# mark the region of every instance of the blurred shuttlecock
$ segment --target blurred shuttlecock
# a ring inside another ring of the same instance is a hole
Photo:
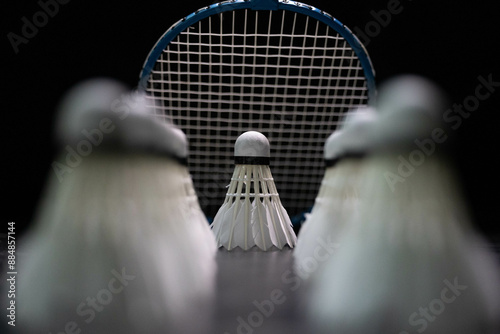
[[[177,155],[180,159],[181,165],[178,173],[179,177],[183,179],[184,187],[184,192],[181,196],[188,205],[187,211],[190,215],[188,222],[193,225],[193,233],[198,234],[199,241],[199,247],[203,248],[205,252],[215,254],[218,247],[213,234],[210,228],[208,221],[199,204],[198,196],[197,196],[192,179],[187,166],[188,150],[187,137],[181,129],[175,128],[171,128],[175,135],[180,139],[177,141],[183,143],[177,153]]]
[[[345,223],[355,215],[358,203],[361,170],[363,166],[363,158],[367,152],[367,148],[371,140],[369,134],[377,115],[373,108],[367,107],[354,110],[349,113],[342,127],[330,135],[325,144],[324,155],[326,167],[325,173],[311,213],[307,216],[298,236],[297,245],[294,251],[294,255],[296,271],[300,274],[302,278],[307,278],[318,271],[318,266],[322,264],[336,248],[341,247],[341,237]],[[334,249],[328,247],[324,245],[334,245]]]
[[[239,247],[244,250],[248,250],[255,246],[262,250],[267,251],[273,247],[281,249],[287,245],[292,248],[296,245],[296,237],[290,219],[280,200],[269,166],[270,154],[269,140],[262,134],[255,131],[248,131],[239,136],[235,143],[235,169],[223,204],[216,215],[211,226],[216,238],[219,247],[223,247],[229,250]]]
[[[499,318],[498,265],[470,224],[467,205],[461,196],[459,186],[452,170],[437,147],[444,140],[444,131],[439,127],[441,112],[444,111],[440,89],[423,77],[401,76],[388,81],[379,91],[378,115],[370,155],[365,161],[358,213],[348,223],[342,238],[342,245],[334,257],[330,258],[313,282],[309,313],[311,323],[317,327],[317,332],[374,333],[491,333]]]
[[[187,145],[185,138],[178,130],[153,118],[142,94],[128,92],[121,84],[109,79],[93,79],[80,84],[73,88],[62,102],[58,117],[57,135],[61,150],[38,210],[34,226],[19,247],[27,256],[20,266],[18,312],[23,333],[58,332],[71,328],[75,331],[98,333],[117,333],[200,332],[195,319],[201,319],[204,303],[210,301],[215,270],[214,254],[200,224],[195,224],[196,208],[191,199],[186,200],[188,175],[182,162],[186,155]]]

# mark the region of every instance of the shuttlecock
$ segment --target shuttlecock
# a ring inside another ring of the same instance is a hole
[[[216,238],[219,247],[223,247],[229,250],[239,247],[244,250],[248,250],[255,246],[259,249],[266,251],[272,248],[282,249],[286,246],[293,248],[296,242],[296,236],[289,217],[285,209],[282,205],[269,167],[270,155],[270,147],[269,142],[263,134],[255,131],[247,131],[238,137],[235,143],[235,167],[224,202],[215,217],[211,226]]]
[[[401,76],[391,80],[379,89],[379,117],[377,121],[371,154],[366,160],[362,175],[358,213],[348,223],[342,238],[342,245],[313,281],[309,306],[309,319],[318,332],[366,333],[471,333],[490,333],[499,319],[498,266],[492,254],[487,251],[481,238],[471,225],[466,203],[460,194],[460,187],[454,174],[438,148],[446,136],[440,125],[442,106],[441,90],[423,77]]]
[[[366,154],[371,140],[369,134],[377,115],[374,109],[369,107],[364,107],[351,111],[340,129],[331,134],[325,143],[324,154],[326,169],[322,182],[311,213],[307,215],[304,223],[298,235],[297,245],[294,250],[295,270],[302,278],[306,279],[317,273],[319,268],[337,248],[341,246],[341,236],[345,225],[357,211],[360,183],[359,185],[361,170],[363,166],[363,158]]]
[[[197,321],[204,315],[202,305],[210,301],[215,270],[214,254],[208,250],[206,237],[201,234],[201,225],[196,224],[193,203],[186,199],[186,167],[181,163],[187,150],[185,138],[175,129],[153,118],[145,104],[144,95],[129,93],[121,84],[109,79],[88,80],[73,88],[62,102],[58,117],[57,136],[62,151],[53,165],[54,173],[49,178],[45,194],[40,203],[33,228],[19,247],[26,257],[25,261],[20,262],[17,301],[22,333],[59,332],[67,330],[97,333],[116,333],[201,332]]]
[[[179,177],[183,178],[184,187],[184,191],[181,195],[188,204],[188,209],[186,210],[190,213],[189,223],[193,225],[193,233],[197,233],[200,239],[199,246],[204,248],[205,252],[214,255],[217,249],[217,244],[214,236],[211,230],[207,219],[200,206],[199,202],[189,170],[187,166],[188,153],[187,146],[188,148],[187,138],[183,131],[177,128],[172,128],[173,133],[177,135],[179,142],[183,143],[179,148],[177,154],[176,154],[180,159],[182,166],[179,172]]]

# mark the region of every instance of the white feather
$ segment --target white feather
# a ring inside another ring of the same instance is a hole
[[[172,332],[200,332],[191,317],[202,318],[204,305],[211,300],[215,271],[215,240],[205,227],[186,167],[176,161],[185,155],[186,140],[170,127],[151,117],[142,94],[120,96],[124,91],[121,85],[113,81],[99,79],[86,82],[76,86],[63,101],[59,113],[57,127],[60,147],[79,145],[87,130],[98,129],[103,119],[113,122],[112,132],[101,133],[99,141],[93,140],[92,152],[83,156],[78,164],[66,168],[63,175],[54,173],[48,179],[47,189],[39,204],[39,208],[32,229],[20,244],[19,251],[26,258],[19,263],[18,302],[19,327],[22,333],[59,332],[66,329],[69,322],[75,322],[79,331],[97,333],[156,333],[168,330]],[[111,109],[121,99],[131,108],[124,119]],[[63,151],[56,161],[65,162],[67,153]]]
[[[255,242],[255,243],[260,249],[267,250],[274,244],[271,237],[271,233],[265,233],[269,230],[271,222],[270,221],[269,212],[264,206],[262,202],[258,199],[253,202],[253,206],[252,217],[251,221],[253,222],[252,226],[252,230]]]
[[[345,225],[341,246],[336,254],[328,259],[319,275],[313,278],[308,314],[318,333],[338,332],[347,334],[406,333],[446,334],[459,333],[494,333],[499,330],[500,310],[500,275],[497,261],[484,245],[483,239],[473,227],[466,203],[453,170],[438,150],[430,154],[417,151],[414,140],[431,134],[440,124],[442,109],[442,92],[426,79],[414,76],[402,76],[390,80],[379,92],[379,105],[381,115],[373,128],[371,154],[363,166],[358,211]],[[403,169],[402,158],[410,161]],[[417,152],[421,158],[415,160]]]
[[[25,333],[61,330],[69,320],[76,320],[83,330],[99,333],[120,331],[125,333],[154,332],[166,326],[182,330],[190,321],[189,316],[199,312],[198,307],[210,299],[215,271],[214,255],[201,247],[192,247],[203,241],[203,237],[191,228],[189,204],[181,197],[184,179],[178,174],[184,167],[168,159],[144,155],[126,156],[94,152],[61,183],[53,176],[40,207],[35,228],[19,248],[27,257],[20,263],[19,292],[17,297],[19,317],[30,320],[20,323]],[[111,303],[89,323],[76,313],[78,306],[108,287],[114,271],[120,272],[123,268],[127,274],[135,276],[121,292],[114,295]]]
[[[295,247],[296,237],[290,219],[280,200],[268,165],[236,165],[226,197],[225,201],[217,213],[211,226],[219,246],[231,250],[239,247],[244,250],[249,250],[255,247],[261,250],[266,251],[274,247],[282,250],[284,246]]]
[[[360,177],[363,166],[363,160],[356,158],[346,158],[337,164],[327,169],[313,207],[298,235],[297,245],[294,252],[295,265],[299,268],[305,267],[308,262],[315,261],[320,267],[325,260],[317,258],[318,251],[322,246],[321,240],[334,243],[336,248],[341,246],[343,233],[346,225],[351,218],[357,213],[357,209],[360,184]],[[308,278],[308,275],[316,275],[319,270],[312,272],[304,271],[303,278]]]
[[[360,184],[360,176],[363,166],[362,158],[367,152],[372,139],[370,135],[371,129],[376,121],[378,116],[374,109],[370,107],[362,107],[349,112],[341,129],[332,133],[325,142],[324,155],[326,162],[336,161],[335,165],[327,167],[322,183],[311,212],[306,219],[300,231],[296,248],[294,254],[296,268],[303,272],[302,278],[306,279],[311,275],[316,275],[325,260],[324,256],[319,255],[325,243],[333,243],[336,249],[341,243],[341,236],[347,222],[357,213],[357,209]],[[306,268],[308,263],[317,263],[315,271],[301,269]],[[329,251],[328,256],[333,252]]]
[[[370,158],[364,180],[365,185],[360,193],[363,209],[355,219],[350,220],[342,240],[342,244],[335,256],[330,258],[314,282],[309,316],[319,329],[327,332],[334,329],[344,333],[393,333],[423,331],[425,322],[425,333],[488,333],[492,325],[499,319],[498,305],[500,298],[498,287],[499,278],[497,265],[491,255],[477,243],[481,239],[471,227],[466,207],[449,169],[440,160],[429,158],[392,192],[384,177],[384,173],[394,170],[396,158]],[[431,314],[432,322],[420,315],[421,308],[438,307],[443,289],[448,287],[446,281],[468,287],[451,303],[443,303],[445,310],[438,314]]]
[[[192,179],[186,166],[179,166],[179,170],[178,173],[179,177],[183,179],[184,187],[185,192],[182,195],[188,204],[187,212],[189,213],[189,217],[186,221],[192,222],[193,232],[197,234],[199,241],[197,244],[201,247],[203,247],[205,252],[210,253],[215,255],[217,248],[217,244],[209,225],[208,221],[199,204],[199,200],[195,191]]]

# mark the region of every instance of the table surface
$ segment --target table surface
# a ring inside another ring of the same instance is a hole
[[[301,307],[306,287],[305,282],[292,271],[293,263],[292,249],[285,249],[281,251],[262,252],[254,251],[249,252],[237,251],[228,252],[224,250],[219,250],[217,255],[218,271],[216,286],[216,293],[213,333],[228,334],[250,332],[250,328],[255,334],[298,333],[307,333],[304,316]]]
[[[258,251],[246,251],[236,250],[229,252],[223,249],[218,250],[216,255],[217,273],[215,288],[215,298],[212,303],[210,322],[199,322],[200,334],[286,334],[312,333],[311,328],[307,326],[304,310],[308,287],[307,282],[293,271],[293,256],[291,248],[266,252]],[[493,244],[492,249],[499,257],[500,265],[500,248],[498,244]],[[0,264],[7,256],[4,250],[0,255]],[[3,320],[0,324],[0,333],[4,333],[5,323]]]

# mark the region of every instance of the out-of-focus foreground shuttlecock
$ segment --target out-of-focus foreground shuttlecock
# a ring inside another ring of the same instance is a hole
[[[22,333],[58,332],[67,330],[97,333],[159,333],[200,332],[195,319],[200,319],[203,309],[198,309],[210,300],[215,269],[214,254],[201,230],[202,226],[195,223],[196,208],[190,199],[186,200],[186,167],[178,161],[183,161],[187,147],[185,136],[171,126],[153,118],[142,94],[128,92],[121,84],[109,79],[92,79],[79,84],[70,91],[61,104],[56,129],[61,152],[54,164],[54,172],[49,178],[45,194],[40,203],[33,228],[19,247],[27,258],[20,263],[17,302]]]
[[[177,155],[180,159],[182,165],[181,169],[178,173],[178,177],[183,178],[184,188],[184,193],[180,194],[180,195],[188,205],[187,213],[191,214],[187,224],[192,224],[193,233],[197,234],[199,239],[199,246],[206,252],[214,255],[218,247],[214,236],[212,232],[208,221],[200,206],[198,197],[196,193],[192,179],[187,166],[188,150],[187,137],[181,129],[175,128],[170,125],[166,125],[179,137],[179,142],[183,142],[182,146]]]
[[[499,318],[498,265],[471,224],[466,202],[461,196],[458,182],[442,151],[447,135],[440,121],[444,107],[441,90],[426,79],[418,76],[405,75],[394,78],[381,87],[377,106],[379,114],[374,131],[372,151],[365,161],[358,212],[346,226],[339,251],[324,264],[323,269],[313,281],[309,312],[309,318],[319,333],[337,331],[341,333],[430,333],[437,334],[466,333],[491,333]]]
[[[297,245],[294,250],[295,268],[298,274],[305,279],[317,273],[318,269],[335,250],[324,245],[335,245],[335,249],[341,246],[341,236],[345,225],[357,212],[361,170],[363,166],[363,159],[371,140],[369,134],[377,115],[374,109],[369,107],[365,107],[350,111],[342,127],[330,135],[325,143],[324,154],[326,169],[322,182],[311,213],[307,216],[298,236]]]
[[[293,248],[296,242],[296,236],[289,217],[285,209],[282,205],[269,167],[270,155],[270,147],[268,139],[261,133],[254,131],[247,131],[238,137],[235,143],[235,167],[224,202],[215,217],[211,226],[219,246],[231,250],[239,247],[244,250],[248,250],[255,246],[262,250],[266,251],[272,248],[282,249],[286,246]]]

